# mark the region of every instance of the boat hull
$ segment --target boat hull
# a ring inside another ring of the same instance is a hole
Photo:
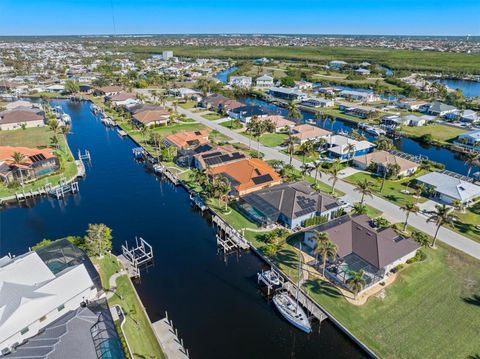
[[[296,304],[290,297],[285,294],[278,294],[274,296],[273,301],[276,307],[283,317],[294,326],[299,329],[308,334],[312,331],[310,324],[305,313],[301,307],[297,306],[297,313],[300,313],[303,319],[301,320],[295,320],[282,305],[281,302],[280,296],[282,296],[296,306]]]

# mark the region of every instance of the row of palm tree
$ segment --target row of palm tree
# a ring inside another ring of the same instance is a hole
[[[205,170],[193,169],[190,175],[191,179],[202,188],[203,193],[207,196],[218,200],[218,207],[221,207],[222,200],[224,204],[224,210],[227,210],[229,195],[231,188],[229,180],[225,176],[217,175],[209,176]]]

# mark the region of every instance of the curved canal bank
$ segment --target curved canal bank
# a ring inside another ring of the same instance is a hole
[[[113,229],[115,254],[119,252],[121,244],[137,235],[143,237],[153,245],[155,253],[155,266],[143,274],[137,290],[153,322],[162,318],[167,309],[193,358],[315,358],[321,356],[327,358],[361,358],[367,355],[328,321],[322,324],[320,334],[317,327],[313,334],[307,336],[289,325],[260,294],[256,282],[256,274],[264,264],[253,254],[248,252],[226,258],[217,254],[214,232],[208,221],[192,208],[187,194],[184,190],[159,180],[141,165],[134,161],[131,150],[136,146],[131,140],[120,138],[115,130],[106,129],[90,112],[88,103],[59,102],[72,117],[73,125],[69,141],[73,153],[79,148],[91,150],[93,166],[87,170],[87,180],[80,182],[80,194],[60,202],[51,198],[42,198],[29,208],[8,208],[1,212],[0,255],[7,253],[20,254],[43,238],[59,238],[68,235],[83,235],[89,223],[105,223]]]

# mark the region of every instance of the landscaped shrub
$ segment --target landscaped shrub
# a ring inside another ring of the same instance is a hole
[[[304,227],[308,227],[314,225],[322,224],[328,221],[328,220],[327,216],[323,215],[324,216],[316,216],[308,219],[304,221],[303,225]]]

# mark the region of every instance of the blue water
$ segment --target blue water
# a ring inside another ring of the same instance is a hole
[[[238,68],[239,67],[233,66],[222,71],[215,75],[215,79],[216,78],[220,81],[226,84],[227,82],[228,84],[228,76]]]
[[[448,86],[449,88],[454,89],[460,89],[466,97],[475,97],[480,96],[480,82],[476,81],[464,80],[443,79],[439,80],[435,80]]]
[[[461,154],[457,153],[445,148],[421,144],[409,138],[402,138],[395,142],[396,147],[403,152],[415,155],[422,155],[428,157],[430,160],[444,164],[446,169],[460,174],[467,175],[469,168],[465,165]],[[328,130],[336,132],[344,132],[348,133],[357,128],[356,124],[351,123],[337,118],[333,123],[331,117],[324,122],[318,122],[317,125]],[[268,109],[271,113],[288,116],[288,110],[284,108],[253,97],[246,97],[239,99],[241,102],[258,105]],[[302,121],[314,119],[314,115],[306,111],[301,111],[303,117]],[[367,140],[371,141],[375,141],[374,137],[367,133],[363,133]],[[480,168],[474,167],[472,173],[477,172]]]
[[[192,359],[233,359],[294,358],[299,359],[318,358],[321,352],[321,358],[364,358],[365,354],[328,321],[323,322],[319,334],[317,326],[311,335],[301,333],[284,320],[258,290],[256,275],[264,266],[258,257],[249,252],[224,258],[218,254],[215,234],[208,219],[192,208],[186,191],[161,180],[133,159],[132,150],[136,146],[129,138],[121,138],[115,130],[105,128],[90,112],[88,103],[56,102],[72,117],[72,133],[67,137],[73,153],[86,149],[90,150],[93,164],[87,167],[87,178],[80,182],[80,194],[69,196],[62,202],[49,197],[30,203],[31,207],[12,207],[0,211],[0,257],[9,252],[18,255],[27,251],[29,247],[45,238],[54,239],[72,235],[83,235],[89,223],[104,223],[113,229],[113,252],[119,254],[120,246],[127,240],[131,242],[135,236],[143,236],[154,248],[155,266],[143,273],[141,282],[136,287],[152,321],[163,319],[166,309],[183,339]]]

